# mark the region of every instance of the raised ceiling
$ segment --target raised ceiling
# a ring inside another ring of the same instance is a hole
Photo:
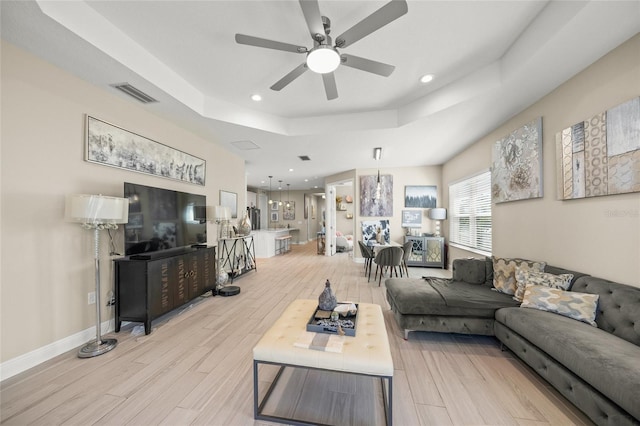
[[[438,165],[447,160],[640,31],[640,1],[408,1],[408,14],[343,50],[347,53],[394,65],[396,71],[388,78],[341,66],[335,73],[339,99],[327,101],[320,76],[309,71],[278,93],[268,88],[303,61],[304,55],[235,44],[234,35],[240,33],[310,47],[309,32],[298,1],[233,1],[1,1],[3,38],[118,96],[125,96],[109,85],[127,81],[160,101],[141,107],[175,122],[245,158],[249,186],[264,187],[268,174],[291,184],[291,190],[321,185],[325,176],[357,168],[378,167],[372,155],[373,147],[384,147],[380,167]],[[320,11],[332,20],[332,35],[339,34],[387,3],[379,1],[319,1]],[[418,79],[425,74],[434,74],[433,82],[422,85]],[[262,102],[251,101],[251,94],[261,94]],[[246,149],[249,140],[258,148]],[[299,160],[302,155],[310,156],[310,161]]]

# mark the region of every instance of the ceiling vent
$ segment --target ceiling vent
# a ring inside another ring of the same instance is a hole
[[[298,157],[303,161],[310,161],[310,157],[306,155],[302,155]]]
[[[116,84],[110,85],[113,87],[125,93],[139,101],[146,104],[148,103],[159,102],[150,96],[131,85],[127,83],[119,83],[121,84]]]
[[[239,141],[231,142],[231,144],[235,147],[240,150],[251,150],[260,149],[260,146],[259,146],[252,141],[250,140],[242,140],[244,141]]]

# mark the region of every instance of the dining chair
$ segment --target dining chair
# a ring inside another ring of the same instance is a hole
[[[365,276],[368,276],[368,282],[370,279],[370,274],[374,257],[374,253],[371,247],[367,247],[362,241],[358,241],[361,253],[365,261],[365,267],[364,265],[365,272]]]
[[[378,270],[380,270],[379,287],[381,284],[381,279],[385,269],[390,270],[390,277],[392,277],[394,270],[398,278],[398,268],[402,267],[403,254],[404,254],[402,247],[396,246],[391,246],[380,250],[376,255],[374,261],[377,264],[374,279],[377,278]]]
[[[402,248],[403,248],[403,255],[402,266],[403,267],[407,277],[409,277],[409,275],[407,261],[411,253],[413,246],[413,241],[409,240],[410,241],[405,242]],[[402,277],[402,273],[401,271],[401,275]],[[402,267],[401,269],[402,272]]]

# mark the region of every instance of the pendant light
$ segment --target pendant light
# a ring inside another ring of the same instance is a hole
[[[282,180],[279,180],[279,188],[278,188],[280,192],[279,195],[279,201],[278,205],[281,206],[283,205],[282,200]]]
[[[376,189],[374,199],[373,201],[376,202],[381,198],[381,183],[379,165],[379,161],[381,157],[382,148],[380,147],[376,147],[378,148],[374,148],[374,158],[377,162],[378,166],[377,176]]]
[[[273,200],[271,199],[272,183],[272,175],[271,175],[267,177],[269,177],[269,188],[268,203],[269,205],[273,204]]]
[[[291,207],[290,200],[289,188],[290,184],[288,182],[287,187],[287,197],[286,208],[289,209]]]

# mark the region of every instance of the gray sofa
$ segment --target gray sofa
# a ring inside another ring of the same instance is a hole
[[[424,331],[492,335],[552,385],[571,402],[598,425],[640,425],[640,288],[612,282],[577,272],[546,266],[544,271],[555,274],[570,273],[574,276],[569,290],[584,293],[599,294],[596,327],[556,314],[535,309],[523,308],[510,296],[492,291],[493,272],[491,259],[458,259],[453,262],[453,279],[443,279],[428,277],[421,279],[390,279],[386,280],[387,298],[395,318],[408,339],[409,331]]]

